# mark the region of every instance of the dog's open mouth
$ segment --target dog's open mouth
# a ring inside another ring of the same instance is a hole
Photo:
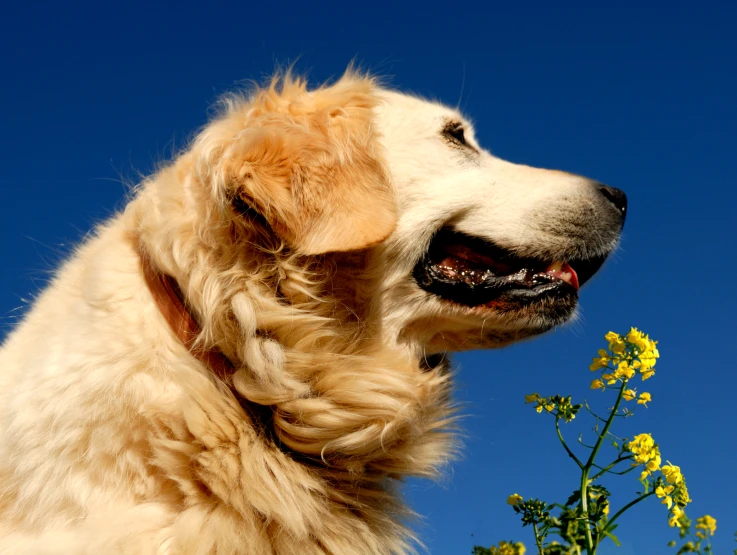
[[[413,274],[420,287],[429,292],[459,304],[471,307],[503,305],[507,309],[521,308],[535,302],[547,299],[560,301],[571,306],[572,311],[578,296],[578,289],[597,271],[604,261],[604,256],[581,260],[546,260],[520,257],[487,241],[448,229],[443,229],[433,239],[426,254],[415,267]]]

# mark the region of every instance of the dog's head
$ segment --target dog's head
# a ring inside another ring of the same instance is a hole
[[[384,288],[384,312],[399,340],[413,338],[431,351],[468,349],[497,346],[542,332],[569,319],[576,309],[579,287],[589,280],[616,246],[626,216],[626,197],[621,191],[572,174],[509,163],[485,151],[475,139],[472,125],[459,112],[438,104],[391,92],[384,92],[376,120],[400,206],[398,228],[382,247],[393,271]]]
[[[471,124],[456,109],[377,87],[371,79],[349,74],[332,86],[308,92],[302,82],[287,79],[262,91],[248,101],[236,104],[223,118],[208,127],[195,144],[201,178],[212,186],[212,193],[249,228],[258,227],[287,246],[290,253],[309,259],[331,257],[333,253],[362,252],[363,273],[373,275],[371,293],[355,296],[372,306],[359,312],[372,315],[386,341],[409,344],[427,352],[493,347],[543,332],[573,316],[580,286],[591,278],[617,243],[626,213],[626,198],[621,191],[579,176],[509,163],[493,156],[476,142]],[[330,281],[338,285],[357,273],[343,258]]]

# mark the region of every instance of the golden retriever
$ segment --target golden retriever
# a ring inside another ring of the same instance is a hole
[[[309,91],[303,80],[286,75],[247,96],[229,96],[222,111],[173,162],[143,182],[123,212],[105,224],[65,264],[0,350],[0,552],[39,554],[403,554],[414,550],[397,484],[403,476],[432,476],[453,452],[453,414],[446,352],[499,346],[541,333],[574,314],[580,285],[592,276],[618,241],[627,205],[623,192],[571,174],[516,165],[494,157],[477,145],[471,125],[454,109],[380,87],[372,78],[351,71],[331,85]]]

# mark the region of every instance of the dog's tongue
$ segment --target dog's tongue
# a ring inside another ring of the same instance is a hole
[[[549,265],[544,271],[544,273],[551,276],[566,282],[571,285],[577,290],[579,289],[579,282],[577,274],[573,268],[566,262],[556,261]]]

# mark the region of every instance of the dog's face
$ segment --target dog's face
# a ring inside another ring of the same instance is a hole
[[[498,346],[545,331],[574,315],[580,286],[592,276],[618,242],[626,210],[626,197],[620,191],[572,174],[513,164],[494,157],[476,142],[471,124],[456,111],[438,104],[394,92],[381,92],[382,101],[376,109],[376,124],[399,204],[397,229],[380,248],[389,266],[383,286],[382,312],[388,327],[400,341],[415,342],[430,352]]]
[[[455,110],[414,97],[378,88],[370,79],[348,75],[330,87],[307,92],[302,82],[289,81],[262,91],[209,126],[195,144],[200,180],[211,185],[214,196],[241,216],[250,227],[261,225],[288,246],[290,252],[310,258],[353,250],[368,253],[366,275],[374,276],[370,295],[362,297],[371,306],[367,312],[386,343],[408,344],[413,350],[427,353],[499,346],[545,331],[574,315],[580,286],[589,279],[616,245],[624,220],[627,200],[622,192],[575,175],[513,164],[494,157],[476,142],[471,124]],[[341,283],[339,275],[331,277],[332,282]]]

